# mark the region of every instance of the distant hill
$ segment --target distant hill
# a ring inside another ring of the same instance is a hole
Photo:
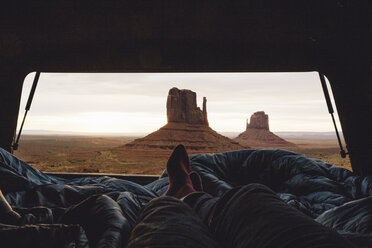
[[[274,133],[283,138],[290,139],[336,139],[336,133],[334,132],[276,132]],[[344,134],[340,133],[340,136],[343,140],[343,135]]]
[[[142,138],[136,139],[129,143],[124,145],[125,148],[145,150],[152,149],[173,149],[179,144],[183,144],[189,150],[208,153],[209,152],[219,152],[242,149],[243,147],[229,138],[219,134],[208,126],[206,125],[195,124],[179,123],[170,122],[156,131]]]
[[[336,139],[336,135],[335,132],[319,132],[299,131],[282,131],[278,132],[273,132],[273,133],[282,138],[287,139]],[[240,132],[219,132],[223,135],[230,138],[233,138],[239,135]],[[341,132],[339,137],[343,138],[343,136]]]
[[[295,147],[295,144],[284,139],[271,132],[269,128],[269,116],[263,111],[257,111],[250,117],[250,121],[246,120],[246,130],[233,139],[233,140],[237,142],[244,147],[248,148],[249,147],[261,148],[272,147],[278,148],[281,147]]]
[[[144,137],[149,133],[141,132],[133,132],[111,133],[100,133],[78,132],[65,131],[47,130],[23,130],[22,134],[27,135],[58,135],[95,136],[121,136],[140,137]],[[335,132],[319,132],[297,131],[281,131],[279,132],[272,132],[280,137],[286,139],[336,139],[336,135]],[[236,131],[237,132],[218,132],[226,137],[233,138],[238,136],[240,132]],[[340,134],[341,138],[343,138],[342,132]]]
[[[66,131],[46,130],[23,130],[21,135],[44,135],[48,136],[51,135],[72,136],[107,136],[114,137],[119,136],[138,137],[142,137],[146,135],[146,133],[144,132],[122,132],[114,133],[106,132],[108,133],[102,132],[80,132]],[[17,129],[17,133],[18,135],[18,131]]]

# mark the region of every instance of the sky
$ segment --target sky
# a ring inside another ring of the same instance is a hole
[[[201,108],[203,96],[207,97],[207,105],[208,117],[211,128],[220,132],[241,132],[245,130],[246,121],[255,111],[265,111],[269,116],[270,130],[274,132],[285,131],[305,131],[320,132],[333,131],[333,125],[325,101],[317,71],[302,73],[41,73],[33,101],[24,126],[24,130],[46,130],[85,133],[149,133],[155,131],[166,124],[166,102],[169,89],[175,87],[182,89],[189,89],[197,93],[197,103]],[[20,108],[19,125],[23,117],[25,107],[35,73],[30,73],[25,79]]]

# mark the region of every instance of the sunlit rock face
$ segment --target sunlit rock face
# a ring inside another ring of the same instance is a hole
[[[185,89],[181,90],[177,88],[173,88],[169,90],[167,101],[167,117],[168,123],[171,122],[182,123],[195,124],[208,125],[208,122],[206,108],[206,97],[203,98],[203,107],[202,111],[197,105],[196,98],[196,93],[190,90]]]
[[[246,129],[251,128],[262,129],[269,130],[269,119],[267,113],[266,115],[264,111],[257,111],[259,112],[255,112],[250,118],[250,122],[248,123],[247,121]]]
[[[125,145],[126,149],[148,150],[159,149],[172,149],[179,144],[183,144],[191,153],[214,152],[221,152],[242,149],[243,147],[236,142],[227,137],[221,135],[209,127],[207,115],[206,99],[204,96],[202,110],[197,106],[196,93],[190,90],[186,89],[171,88],[168,94],[166,108],[167,106],[167,117],[168,123],[156,131],[142,138],[137,139]]]
[[[263,111],[258,111],[253,114],[250,118],[250,122],[247,118],[246,126],[246,130],[235,138],[233,140],[237,142],[241,145],[246,148],[279,148],[292,147],[296,146],[296,145],[281,138],[273,133],[269,129],[269,118],[267,114]]]

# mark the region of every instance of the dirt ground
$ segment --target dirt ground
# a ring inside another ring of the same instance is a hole
[[[122,146],[138,137],[105,137],[63,136],[23,135],[17,152],[15,150],[15,155],[40,170],[51,172],[73,172],[96,173],[138,174],[157,175],[161,174],[165,167],[166,163],[171,151],[162,149],[141,151],[135,150],[128,150]],[[317,158],[332,164],[351,170],[350,162],[348,158],[344,159],[340,157],[336,140],[314,139],[293,139],[288,141],[295,143],[297,147],[288,148],[288,150],[304,154],[310,157]]]
[[[290,148],[292,151],[304,154],[310,157],[319,159],[331,164],[347,169],[352,171],[350,160],[348,156],[346,158],[342,158],[340,154],[340,150],[336,139],[319,139],[315,140],[307,139],[306,140],[302,139],[295,140],[287,140],[294,143],[298,146],[294,148]]]

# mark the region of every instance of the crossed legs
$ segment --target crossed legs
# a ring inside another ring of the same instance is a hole
[[[132,232],[128,247],[254,247],[267,248],[276,247],[281,248],[314,247],[331,248],[354,247],[350,243],[337,233],[319,224],[310,218],[285,203],[269,188],[260,184],[251,184],[232,189],[219,198],[196,190],[198,186],[191,180],[186,150],[182,147],[177,147],[167,166],[170,186],[165,196],[157,198],[149,202],[140,212],[137,225]],[[169,170],[170,166],[179,167]]]

